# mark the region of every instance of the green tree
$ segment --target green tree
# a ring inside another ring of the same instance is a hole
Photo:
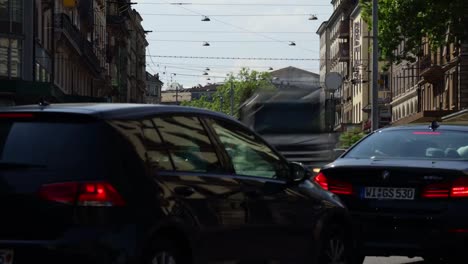
[[[340,135],[340,146],[343,148],[348,148],[365,136],[365,134],[359,129],[357,128],[350,131],[345,132]]]
[[[400,62],[404,60],[414,61],[416,57],[420,54],[423,42],[426,38],[429,43],[430,47],[434,50],[443,46],[449,43],[457,43],[467,39],[468,33],[467,21],[468,13],[468,5],[466,0],[379,0],[379,46],[382,58],[391,62]],[[372,24],[372,0],[359,0],[363,11],[364,20],[371,26]],[[393,53],[404,39],[405,44],[401,54]]]
[[[216,92],[212,96],[211,100],[207,97],[204,96],[199,99],[188,102],[183,102],[182,105],[202,108],[222,112],[226,114],[230,114],[230,101],[231,85],[233,86],[234,96],[234,115],[237,116],[236,110],[249,98],[258,90],[269,90],[276,89],[272,83],[272,76],[267,72],[258,72],[244,67],[237,75],[232,74],[226,79],[224,84],[218,88]]]

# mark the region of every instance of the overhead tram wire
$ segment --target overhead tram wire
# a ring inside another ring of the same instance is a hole
[[[198,59],[219,60],[250,60],[269,61],[319,61],[322,59],[310,58],[275,58],[247,57],[226,57],[204,56],[190,56],[170,55],[145,55],[148,56],[160,58],[165,58],[186,59]]]
[[[203,33],[224,34],[248,34],[252,32],[238,31],[211,31],[205,30],[207,31],[200,30],[196,31],[184,30],[153,30],[153,32],[158,33]],[[297,32],[291,31],[293,32],[276,32],[272,31],[266,32],[261,32],[257,31],[254,33],[267,34],[314,34],[314,32],[307,32],[305,31],[301,32],[295,31]]]
[[[237,26],[221,20],[216,18],[213,18],[213,20],[226,25],[239,29],[243,31],[258,35],[268,39],[283,43],[285,43],[289,46],[291,42],[289,41],[285,41],[273,38],[267,35],[259,33],[257,33],[254,31],[249,30],[242,27]],[[198,12],[187,8],[181,5],[179,5],[177,6],[183,9],[192,13],[197,14],[201,16],[206,16],[203,14]],[[311,52],[317,52],[315,51],[300,47],[297,48]],[[163,1],[167,3],[169,2],[165,1]]]
[[[278,17],[299,16],[310,16],[311,14],[310,13],[306,14],[209,14],[204,16],[213,17]],[[162,16],[183,17],[196,17],[200,15],[190,14],[184,14],[164,13],[141,13],[141,15],[146,16]]]
[[[182,43],[180,42],[199,43],[207,42],[212,43],[222,43],[220,42],[227,43],[250,43],[248,42],[255,43],[277,43],[277,41],[257,40],[185,40],[165,39],[149,39],[146,41],[153,42],[175,42]],[[307,42],[305,41],[316,42],[320,40],[314,40],[310,39],[308,40],[295,40],[295,42]]]
[[[283,7],[328,7],[331,5],[323,4],[291,4],[269,3],[214,3],[210,3],[188,2],[170,2],[165,1],[161,2],[151,2],[137,3],[140,5],[166,5],[185,6],[189,5],[190,6],[241,6],[262,6]]]

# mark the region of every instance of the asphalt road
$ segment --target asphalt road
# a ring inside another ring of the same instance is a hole
[[[415,258],[395,257],[367,257],[365,260],[364,264],[414,264],[423,264],[424,262],[422,258]]]

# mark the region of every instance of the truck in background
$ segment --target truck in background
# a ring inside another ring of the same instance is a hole
[[[290,161],[299,162],[314,172],[318,172],[321,167],[333,161],[340,152],[336,150],[339,144],[339,133],[333,131],[334,123],[334,100],[329,98],[326,91],[320,87],[313,91],[303,89],[268,91],[262,91],[255,94],[240,107],[239,112],[239,120],[254,130],[264,138]]]

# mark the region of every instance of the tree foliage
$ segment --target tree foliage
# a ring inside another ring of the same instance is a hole
[[[421,51],[423,42],[426,38],[431,48],[435,50],[449,43],[456,43],[462,40],[466,40],[468,35],[467,26],[468,18],[467,0],[379,0],[379,45],[382,59],[398,62],[405,60],[413,61]],[[360,0],[364,19],[372,27],[372,0]],[[403,50],[400,54],[393,53],[404,39],[405,43]]]
[[[231,107],[230,103],[231,85],[232,85],[234,93],[234,116],[237,116],[237,109],[258,90],[269,90],[276,89],[272,83],[272,76],[267,72],[259,72],[245,68],[244,68],[236,75],[232,74],[226,79],[224,84],[218,88],[216,92],[209,98],[204,96],[199,99],[187,102],[183,102],[182,105],[208,109],[215,111],[222,112],[229,115]]]
[[[365,134],[360,130],[356,128],[356,129],[351,130],[343,133],[340,135],[340,146],[343,148],[348,148],[365,136]]]

